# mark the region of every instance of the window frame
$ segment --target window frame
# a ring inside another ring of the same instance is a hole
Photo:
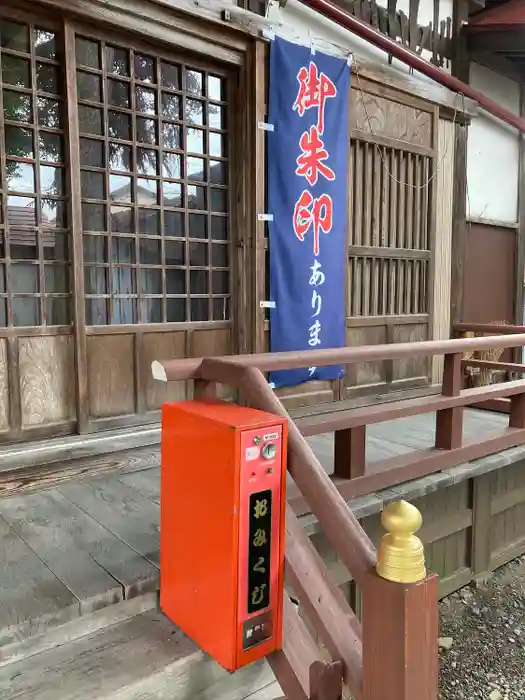
[[[64,137],[65,145],[64,172],[68,202],[68,233],[70,241],[70,270],[68,299],[70,303],[70,324],[58,326],[14,326],[11,321],[12,314],[10,310],[7,325],[0,327],[0,336],[18,335],[18,329],[24,329],[25,334],[51,334],[81,328],[83,334],[100,331],[110,333],[140,328],[148,331],[192,328],[235,327],[238,323],[236,316],[237,305],[234,280],[238,274],[235,251],[237,244],[239,215],[235,201],[238,184],[234,172],[238,159],[234,135],[238,133],[239,123],[231,106],[238,87],[238,67],[209,60],[179,49],[148,41],[127,31],[119,32],[102,25],[96,28],[79,20],[56,20],[51,13],[33,14],[25,10],[2,7],[2,19],[41,25],[56,31],[63,56],[67,55],[67,36],[80,36],[100,42],[130,47],[136,52],[143,52],[154,57],[158,63],[162,60],[205,72],[224,79],[228,88],[221,105],[228,109],[228,119],[224,133],[227,139],[226,164],[227,162],[226,206],[223,218],[228,220],[228,234],[222,245],[227,246],[229,261],[227,269],[229,276],[229,293],[212,294],[212,265],[208,264],[209,285],[208,294],[211,320],[195,321],[190,320],[149,322],[144,321],[139,317],[141,297],[137,286],[137,322],[112,324],[109,315],[107,325],[88,324],[85,315],[84,274],[83,235],[80,213],[80,135],[78,129],[78,114],[72,113],[72,106],[77,103],[76,76],[77,64],[75,56],[66,59],[62,76],[64,87]],[[214,299],[228,304],[227,318],[214,318]],[[6,275],[6,306],[11,305],[12,285]],[[186,220],[186,231],[191,210],[180,208]],[[3,218],[7,224],[7,205],[4,201]],[[187,255],[184,267],[189,278],[189,260]],[[164,281],[164,263],[154,268],[160,270]],[[188,283],[187,307],[189,307],[191,296]],[[211,252],[212,238],[208,230],[208,243]],[[210,225],[210,208],[204,213]],[[75,77],[75,89],[71,90],[73,74]],[[0,163],[5,162],[5,153],[1,153]],[[213,159],[212,155],[206,154],[204,160]],[[135,224],[135,238],[140,236]],[[183,239],[188,249],[188,235]],[[137,279],[141,269],[137,264]],[[192,319],[188,311],[185,318]],[[211,192],[209,182],[206,189]],[[0,233],[4,230],[0,223]]]
[[[63,332],[72,325],[71,300],[72,293],[71,274],[71,221],[68,215],[70,207],[69,176],[69,164],[67,156],[67,96],[63,73],[58,72],[59,90],[56,94],[38,90],[35,68],[37,61],[44,65],[59,66],[64,47],[63,23],[47,16],[8,7],[2,7],[2,20],[27,25],[29,29],[29,53],[3,48],[7,55],[30,61],[30,86],[5,85],[0,75],[0,145],[6,146],[6,127],[31,129],[33,136],[33,158],[7,157],[7,148],[0,148],[0,204],[1,212],[0,235],[6,251],[0,262],[4,274],[5,292],[0,292],[0,302],[5,304],[5,324],[0,325],[0,333],[4,335],[15,333],[20,329],[30,329],[45,334],[54,331]],[[33,258],[12,258],[9,228],[9,196],[31,198],[35,203],[33,226],[22,226],[19,230],[22,235],[34,236],[38,255]],[[40,218],[41,202],[50,198],[63,203],[67,225],[49,231],[64,237],[69,245],[67,254],[60,259],[45,257],[43,244],[44,230]],[[45,195],[40,186],[40,165],[48,166],[48,161],[41,161],[38,142],[40,133],[47,133],[61,136],[63,149],[61,161],[49,162],[50,167],[60,168],[62,173],[62,193],[58,195]],[[30,165],[34,172],[34,192],[9,194],[7,179],[7,163],[11,161]],[[31,122],[5,120],[3,108],[4,91],[28,95],[32,104]],[[39,126],[37,97],[60,102],[62,123],[58,129]],[[37,292],[15,292],[13,281],[13,263],[15,271],[18,263],[37,267]],[[38,28],[54,32],[59,56],[54,60],[38,56],[33,43],[33,30]],[[26,326],[14,322],[13,299],[36,299],[39,324]],[[66,311],[67,323],[47,324],[47,299],[64,299],[67,306]],[[62,267],[65,290],[61,292],[47,291],[45,279],[46,269]]]

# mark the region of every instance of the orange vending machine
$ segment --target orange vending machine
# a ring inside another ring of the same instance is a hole
[[[190,401],[163,405],[162,422],[161,516],[161,610],[205,651],[227,670],[233,671],[281,648],[283,591],[287,421],[278,416],[220,401]]]

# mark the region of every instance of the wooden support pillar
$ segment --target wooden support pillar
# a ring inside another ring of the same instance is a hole
[[[474,578],[481,578],[491,570],[491,530],[492,526],[491,509],[491,488],[493,473],[488,473],[475,477],[472,481],[472,514],[473,518],[471,532],[471,567]]]
[[[310,666],[310,696],[309,700],[341,700],[342,696],[342,665],[340,661],[328,663],[320,662],[316,662]]]
[[[334,437],[334,475],[341,478],[348,479],[364,476],[366,469],[366,426],[360,426],[336,431]]]
[[[407,584],[391,582],[381,578],[375,573],[369,573],[362,590],[363,620],[363,700],[437,700],[438,674],[438,576],[432,575],[419,582]]]
[[[467,124],[461,116],[456,120],[455,131],[453,215],[452,227],[451,276],[451,325],[463,321],[464,299],[464,275],[468,233],[467,210]],[[452,35],[452,60],[451,71],[453,75],[469,84],[470,63],[464,24],[468,20],[469,12],[467,0],[453,0]],[[462,100],[457,96],[459,106],[463,107]]]
[[[524,324],[524,293],[525,271],[525,194],[524,190],[525,186],[525,140],[523,136],[520,139],[519,181],[518,190],[518,216],[519,226],[516,233],[515,258],[514,322],[518,325]],[[520,116],[525,117],[525,82],[522,81],[520,88]],[[521,363],[523,359],[523,348],[514,348],[513,353],[514,361]]]
[[[445,409],[437,412],[436,421],[436,425],[435,448],[449,450],[461,447],[462,442],[463,422],[463,407],[454,407],[456,408]],[[442,391],[443,396],[458,396],[462,388],[462,355],[459,353],[445,355]]]
[[[525,428],[525,394],[519,394],[511,397],[510,408],[509,427],[514,428]]]
[[[421,515],[415,507],[403,501],[390,504],[383,512],[381,520],[389,534],[384,536],[379,545],[376,571],[368,573],[362,586],[363,700],[437,700],[438,684],[438,577],[434,575],[426,576],[423,546],[414,534],[422,524]]]
[[[196,400],[210,398],[217,398],[218,383],[210,381],[201,379],[194,379],[194,399]]]
[[[313,639],[298,611],[290,600],[289,596],[285,593],[283,611],[283,650],[270,654],[267,659],[283,692],[288,700],[341,700],[343,688],[342,662],[327,662],[322,660],[319,648]]]

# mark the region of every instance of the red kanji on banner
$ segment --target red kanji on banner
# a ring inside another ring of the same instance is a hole
[[[306,234],[312,226],[314,239],[313,245],[314,255],[318,257],[320,247],[319,243],[320,231],[327,233],[331,231],[333,223],[333,203],[331,197],[326,194],[314,199],[310,192],[304,190],[295,205],[294,212],[293,226],[295,234],[300,241],[303,242]]]
[[[323,73],[319,73],[316,63],[310,62],[309,67],[302,66],[297,75],[297,79],[299,83],[299,90],[293,109],[297,111],[301,118],[307,109],[314,108],[318,108],[318,116],[316,126],[320,135],[324,132],[324,116],[326,100],[337,96],[337,89],[334,83]]]
[[[296,162],[297,163],[296,174],[300,176],[304,176],[311,186],[315,185],[318,181],[319,175],[323,175],[327,180],[331,181],[335,180],[335,172],[323,162],[329,157],[328,151],[324,147],[324,142],[320,137],[316,126],[312,125],[309,130],[304,132],[300,139],[301,154],[297,157]]]

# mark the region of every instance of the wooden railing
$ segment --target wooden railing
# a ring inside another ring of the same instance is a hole
[[[484,375],[487,381],[481,382],[486,384],[496,383],[509,378],[523,377],[525,373],[525,364],[518,362],[512,362],[487,359],[486,354],[478,351],[463,357],[462,365],[465,372],[469,377]],[[456,337],[471,338],[498,335],[525,334],[525,326],[513,325],[495,322],[486,324],[466,323],[455,324],[453,331]],[[480,408],[505,413],[510,413],[510,398],[502,397],[488,399],[477,406]]]
[[[445,356],[442,393],[419,399],[408,399],[379,406],[342,410],[289,422],[288,469],[301,494],[290,499],[287,514],[286,579],[333,660],[327,663],[291,602],[286,596],[284,649],[269,660],[288,700],[340,700],[343,681],[356,700],[382,700],[387,694],[390,700],[437,700],[437,582],[432,575],[417,583],[403,584],[385,580],[375,573],[376,550],[346,503],[348,499],[496,452],[525,442],[525,379],[462,391],[462,354],[490,348],[522,347],[525,343],[525,333],[512,335],[301,352],[176,360],[152,363],[153,376],[160,381],[195,380],[195,398],[216,396],[217,383],[236,388],[251,406],[290,418],[262,373],[273,370],[441,355]],[[366,425],[403,417],[436,412],[435,448],[375,463],[373,471],[368,473],[365,456]],[[296,517],[307,511],[312,511],[362,593],[362,618],[360,622],[333,582],[324,564]],[[480,441],[463,441],[463,408],[504,396],[510,399],[509,426],[495,433],[483,435]],[[335,435],[335,477],[328,476],[304,437],[334,431]]]

